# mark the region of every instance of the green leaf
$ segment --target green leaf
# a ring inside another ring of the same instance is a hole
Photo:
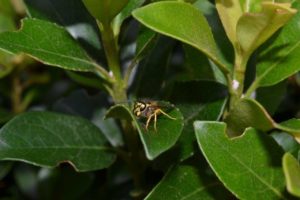
[[[170,60],[172,51],[171,51],[174,46],[174,42],[168,38],[163,37],[155,42],[154,47],[146,58],[140,63],[136,73],[137,74],[134,80],[133,85],[133,90],[135,95],[139,98],[144,98],[153,97],[157,96],[163,87],[163,86],[167,72],[167,70],[170,65]]]
[[[227,117],[226,115],[225,121],[228,125],[228,133],[230,136],[234,136],[239,135],[244,132],[245,129],[249,127],[253,127],[260,130],[265,131],[272,130],[270,129],[275,128],[276,124],[273,120],[268,114],[266,110],[256,101],[252,99],[251,99],[244,98],[239,101],[229,113]]]
[[[124,141],[121,130],[120,129],[118,125],[114,119],[107,119],[103,120],[105,116],[106,112],[106,110],[105,109],[101,109],[97,111],[96,111],[92,119],[92,121],[96,126],[100,128],[105,136],[112,146],[117,147],[124,146]]]
[[[179,137],[182,131],[183,125],[183,117],[180,111],[176,108],[169,104],[165,102],[158,102],[165,104],[167,114],[175,118],[176,120],[170,119],[162,114],[159,115],[157,119],[157,131],[154,130],[153,120],[150,124],[147,131],[145,127],[145,122],[140,120],[133,114],[131,110],[127,105],[121,104],[116,105],[110,108],[106,114],[106,118],[111,118],[109,117],[125,119],[129,121],[133,121],[134,124],[138,132],[148,159],[152,160],[162,153],[169,149],[175,144]]]
[[[215,3],[208,0],[198,0],[192,5],[201,11],[206,18],[210,26],[215,40],[217,45],[218,50],[219,49],[222,56],[226,61],[230,63],[230,69],[232,70],[233,66],[232,65],[234,57],[234,52],[233,47],[230,41],[226,35],[226,33],[221,21],[220,16],[217,11]],[[215,66],[213,66],[213,71],[218,70],[218,71],[214,73],[220,73],[224,76],[220,70]],[[211,66],[214,63],[210,62]]]
[[[296,10],[290,8],[290,4],[284,4],[269,2],[263,2],[262,5],[262,11],[259,13],[246,13],[242,15],[239,19],[237,23],[236,30],[236,35],[239,43],[242,49],[246,56],[250,56],[256,49],[268,39],[280,28],[288,22],[296,12]]]
[[[270,43],[260,54],[260,61],[257,67],[256,79],[253,85],[254,89],[261,86],[268,86],[273,85],[283,80],[289,76],[299,71],[300,67],[300,61],[299,57],[300,51],[300,26],[299,22],[300,18],[300,12],[298,12],[287,25],[285,25],[278,35],[275,40]],[[298,10],[300,9],[300,3],[296,1],[293,6]]]
[[[297,157],[298,156],[298,152],[300,149],[300,144],[296,141],[295,141],[294,137],[289,134],[284,132],[274,131],[271,135],[275,140],[283,149],[286,152],[288,152]]]
[[[101,22],[106,24],[110,23],[117,14],[125,7],[129,0],[117,0],[119,1],[113,0],[83,0],[83,2],[90,13],[93,16]]]
[[[285,185],[281,164],[281,158],[283,154],[282,150],[272,138],[267,135],[257,131],[254,129],[248,129],[242,136],[232,139],[227,138],[225,132],[226,124],[221,122],[208,122],[196,121],[194,124],[195,131],[199,146],[209,164],[218,177],[230,191],[240,199],[281,199],[285,199],[283,193]]]
[[[285,153],[283,157],[282,165],[283,165],[284,174],[286,179],[287,189],[290,193],[298,197],[300,197],[300,166],[297,160],[289,153]]]
[[[137,8],[141,6],[146,0],[128,0],[128,2],[127,4],[122,10],[114,19],[113,23],[114,31],[115,35],[118,35],[120,31],[121,26],[125,19],[131,16],[132,11]]]
[[[104,91],[108,91],[107,90],[104,86],[103,80],[102,82],[98,77],[96,78],[95,76],[93,77],[86,76],[82,74],[77,73],[72,71],[66,71],[67,74],[70,78],[73,81],[81,85],[93,88],[99,89]]]
[[[5,125],[0,131],[0,159],[5,160],[10,160],[23,161],[35,165],[45,167],[54,167],[63,162],[68,162],[78,171],[88,171],[101,169],[107,167],[113,163],[115,159],[115,155],[106,144],[107,142],[100,130],[90,122],[82,118],[47,112],[30,112],[19,115]]]
[[[190,45],[201,51],[216,63],[220,67],[222,71],[227,72],[230,70],[227,67],[223,62],[218,51],[209,26],[205,18],[201,13],[201,12],[191,5],[190,4],[181,2],[166,1],[164,2],[153,3],[144,7],[138,9],[133,12],[133,16],[140,22],[149,28],[155,31],[160,33],[171,37],[181,41]]]
[[[31,18],[37,18],[42,20],[54,22],[63,27],[67,30],[74,39],[76,39],[92,58],[101,63],[104,59],[104,53],[101,44],[99,30],[97,24],[95,20],[89,13],[81,0],[70,0],[66,1],[50,0],[24,0],[25,4],[26,4],[28,16]]]
[[[292,119],[285,121],[279,124],[276,124],[276,128],[280,130],[284,131],[294,136],[296,140],[297,140],[299,144],[300,142],[300,119]]]
[[[159,169],[167,169],[175,163],[181,162],[185,160],[194,155],[196,151],[195,147],[197,143],[194,134],[193,122],[196,120],[211,121],[218,121],[221,117],[225,108],[227,91],[225,86],[219,83],[211,81],[188,81],[184,82],[178,82],[174,85],[172,93],[168,99],[177,106],[180,110],[184,117],[184,127],[182,133],[179,138],[175,145],[168,151],[163,154],[155,160],[155,167]],[[195,92],[191,93],[189,88],[193,88]],[[213,93],[210,91],[214,91]]]
[[[199,170],[198,166],[186,165],[177,165],[179,166],[172,167],[163,178],[148,195],[144,200],[154,200],[158,199],[173,200],[186,200],[203,199],[207,200],[212,199],[224,199],[224,193],[226,193],[221,183],[217,180],[207,175]]]
[[[287,90],[287,82],[285,81],[283,81],[275,85],[268,87],[263,87],[259,88],[256,92],[256,100],[267,110],[270,115],[273,115],[278,108],[278,107],[283,100],[284,98],[284,96]]]
[[[192,47],[185,45],[183,46],[185,57],[185,61],[186,65],[184,68],[185,71],[180,73],[178,78],[177,76],[177,80],[184,80],[182,81],[191,80],[215,80],[214,73],[207,57],[200,52],[196,49]]]
[[[216,0],[216,7],[224,28],[226,32],[227,36],[233,45],[234,46],[236,45],[238,40],[237,41],[236,30],[237,24],[240,17],[242,16],[243,12],[240,0],[222,1],[224,0]]]
[[[8,32],[0,34],[0,48],[8,52],[16,54],[23,52],[37,59],[46,64],[55,66],[63,68],[68,70],[81,71],[89,71],[94,72],[99,66],[88,57],[86,53],[74,39],[62,28],[55,24],[48,22],[36,19],[26,19],[22,21],[22,28],[17,32]]]
[[[134,59],[138,61],[139,60],[143,59],[147,54],[151,50],[153,49],[157,40],[157,34],[151,30],[143,26],[140,29],[139,34],[137,40],[137,44],[136,48],[135,57]]]

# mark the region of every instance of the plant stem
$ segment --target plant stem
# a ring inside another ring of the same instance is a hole
[[[17,114],[22,112],[23,111],[22,100],[22,96],[23,88],[21,84],[21,82],[19,78],[17,73],[13,73],[12,82],[11,99],[12,105],[12,109],[13,113]]]
[[[104,49],[106,54],[107,62],[108,60],[108,65],[113,75],[117,82],[121,81],[122,79],[120,64],[119,55],[119,51],[118,47],[117,42],[115,39],[113,31],[110,23],[106,23],[102,24],[98,23],[98,25],[100,29],[102,37]]]
[[[102,37],[103,45],[110,70],[111,70],[113,80],[111,83],[111,88],[110,93],[115,103],[127,103],[127,82],[128,77],[122,78],[120,62],[119,55],[119,49],[117,39],[114,35],[112,27],[110,23],[102,23],[98,22]],[[133,179],[135,191],[143,191],[143,175],[145,163],[143,158],[140,153],[140,149],[138,135],[131,122],[132,121],[121,120],[121,124],[128,149],[128,153],[123,152],[120,156],[127,163],[128,167]],[[136,198],[140,198],[142,193],[139,192]]]
[[[260,81],[261,80],[256,78],[249,88],[248,89],[245,94],[245,97],[249,98],[250,96],[251,98],[252,93],[256,90]]]
[[[249,56],[245,54],[244,55],[241,51],[237,50],[235,52],[235,62],[234,66],[233,79],[231,83],[229,83],[229,89],[231,97],[230,98],[230,109],[232,109],[241,97],[242,97],[244,88],[244,83],[246,67]]]

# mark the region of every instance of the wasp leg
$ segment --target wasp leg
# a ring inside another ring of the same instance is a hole
[[[148,132],[148,127],[151,120],[153,116],[153,114],[149,116],[146,122],[146,129]]]
[[[154,129],[156,133],[157,131],[157,125],[156,127],[157,119],[157,115],[159,111],[157,112],[158,111],[154,112]]]
[[[156,111],[156,113],[160,113],[164,115],[170,119],[175,120],[177,119],[173,117],[172,117],[163,111],[164,110],[159,109]]]

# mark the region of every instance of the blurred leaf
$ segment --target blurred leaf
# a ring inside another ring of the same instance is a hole
[[[86,76],[82,74],[77,73],[72,71],[66,71],[67,75],[74,81],[77,83],[82,85],[85,86],[98,89],[105,91],[106,91],[106,88],[102,85],[104,85],[103,80],[102,82],[99,78]]]
[[[185,45],[184,45],[185,61],[186,65],[184,69],[185,70],[182,74],[181,72],[179,76],[177,79],[182,80],[213,80],[215,79],[213,71],[211,66],[207,57],[196,49],[192,47]]]
[[[14,18],[16,14],[16,12],[15,12],[13,7],[11,3],[11,0],[1,0],[0,5],[0,13],[1,13],[11,18]]]
[[[148,195],[144,200],[155,200],[159,199],[172,200],[179,200],[210,199],[226,199],[224,194],[228,194],[220,182],[214,178],[212,178],[199,170],[198,166],[186,165],[177,165],[179,166],[172,167],[163,178]]]
[[[118,13],[125,7],[129,0],[117,0],[119,1],[111,0],[83,0],[83,2],[88,10],[89,10],[90,14],[93,16],[102,23],[107,24],[109,24]]]
[[[64,29],[60,27],[55,24],[40,20],[36,19],[26,19],[22,21],[23,25],[20,31],[16,32],[9,32],[0,34],[0,48],[6,51],[17,54],[23,52],[30,55],[35,58],[46,64],[52,65],[63,68],[68,70],[81,71],[89,71],[93,72],[99,66],[95,63],[88,57],[86,53],[80,46]]]
[[[158,37],[156,33],[150,29],[147,28],[143,26],[141,26],[138,36],[137,41],[137,43],[135,55],[135,60],[140,60],[148,54],[150,50],[152,50],[154,47]]]
[[[94,180],[94,174],[90,173],[78,173],[73,169],[69,167],[64,167],[60,168],[51,169],[41,168],[38,173],[38,199],[48,200],[57,199],[78,199],[83,198],[83,194],[90,188]]]
[[[133,84],[133,92],[137,98],[153,98],[159,96],[164,82],[166,77],[168,67],[170,63],[171,51],[174,45],[174,41],[173,41],[168,38],[163,37],[156,41],[155,46],[151,51],[147,57],[139,64]]]
[[[27,8],[27,12],[29,13],[29,17],[36,18],[40,19],[54,22],[66,28],[66,29],[85,49],[94,59],[103,64],[104,54],[101,50],[101,44],[99,31],[95,20],[88,12],[85,7],[81,0],[70,0],[66,1],[56,0],[42,0],[44,1],[36,0],[23,0],[26,4]]]
[[[16,115],[2,108],[0,108],[0,124],[3,124],[7,122],[15,116]]]
[[[152,160],[162,153],[171,148],[175,144],[179,137],[182,131],[183,125],[183,117],[179,109],[170,105],[165,102],[166,105],[163,107],[171,107],[167,112],[167,114],[177,119],[176,120],[170,119],[162,114],[158,116],[157,123],[157,131],[155,131],[153,125],[153,120],[150,124],[147,131],[145,128],[145,124],[139,120],[133,114],[131,110],[128,106],[120,104],[114,106],[109,109],[106,115],[106,118],[112,117],[117,118],[125,119],[133,122],[138,132],[148,159]]]
[[[104,97],[100,95],[91,96],[83,89],[77,89],[79,90],[75,90],[67,96],[63,97],[58,100],[53,104],[52,109],[55,113],[56,112],[83,117],[89,119],[93,117],[95,110],[100,105],[104,103]]]
[[[294,136],[296,140],[297,140],[299,144],[300,142],[300,119],[291,119],[286,121],[279,123],[281,124],[276,124],[276,128],[280,130],[284,131]]]
[[[105,115],[106,114],[105,109],[100,109],[94,113],[94,115],[92,119],[93,123],[102,130],[103,133],[112,146],[117,147],[123,146],[124,145],[124,141],[122,135],[122,133],[118,125],[114,119],[104,119]]]
[[[243,98],[238,102],[225,118],[225,122],[227,123],[228,127],[227,131],[230,136],[236,136],[242,134],[246,128],[251,127],[264,131],[267,131],[272,129],[275,128],[276,124],[273,120],[268,114],[266,110],[256,101],[252,99]]]
[[[283,174],[281,166],[281,158],[283,154],[282,150],[272,138],[254,129],[248,129],[242,136],[232,139],[227,138],[225,132],[226,124],[221,122],[208,122],[196,121],[194,125],[196,136],[201,150],[215,173],[228,189],[240,199],[285,199],[283,192],[285,186]]]
[[[14,170],[14,178],[18,187],[27,198],[32,199],[36,198],[37,192],[38,179],[37,174],[37,168],[35,168],[35,167],[23,164],[19,164]]]
[[[14,163],[9,161],[4,161],[0,162],[0,180],[1,180],[10,172],[12,168]]]
[[[16,26],[13,18],[7,16],[1,13],[0,14],[0,32],[11,31],[15,30],[16,28]]]
[[[290,135],[284,132],[275,132],[270,135],[276,140],[276,141],[283,149],[286,152],[288,152],[292,154],[297,157],[298,156],[298,152],[300,149],[300,144],[296,142],[294,138]]]
[[[106,144],[107,142],[100,130],[90,122],[81,118],[47,112],[29,112],[17,116],[3,127],[0,132],[0,158],[4,160],[17,160],[44,167],[54,167],[63,162],[70,163],[78,171],[87,171],[105,168],[112,164],[115,159],[115,155]]]
[[[186,3],[180,2],[167,1],[163,2],[154,3],[138,9],[133,12],[133,16],[140,22],[146,26],[160,33],[171,37],[177,39],[194,47],[202,52],[215,62],[220,67],[222,71],[227,72],[229,71],[228,67],[224,64],[222,59],[218,51],[209,26],[205,18],[201,13],[201,12],[191,5]]]
[[[286,80],[275,85],[268,87],[263,87],[259,88],[256,92],[256,99],[259,103],[263,105],[263,107],[267,110],[270,115],[273,115],[277,109],[283,99],[287,89],[285,88],[287,87]]]
[[[300,166],[297,160],[291,154],[287,153],[285,153],[283,157],[283,161],[282,162],[284,174],[286,179],[287,189],[290,193],[298,197],[300,197]]]
[[[241,16],[238,21],[236,27],[236,36],[242,50],[246,56],[250,56],[255,50],[275,33],[275,32],[289,21],[298,10],[291,9],[289,4],[282,4],[270,2],[263,2],[262,5],[262,11],[259,13],[246,13]]]
[[[300,60],[298,55],[300,54],[300,27],[299,23],[300,17],[300,12],[298,12],[287,25],[285,25],[278,35],[260,54],[260,59],[258,63],[257,69],[256,80],[252,85],[256,88],[262,86],[268,86],[273,85],[283,80],[289,76],[295,73],[300,69],[299,66]],[[300,3],[295,0],[294,7],[299,10],[300,8]]]
[[[127,4],[122,10],[115,18],[113,22],[114,30],[114,32],[117,36],[118,34],[121,26],[124,20],[130,16],[133,10],[141,6],[146,0],[128,0],[128,2]]]
[[[169,97],[170,101],[171,101],[177,104],[193,104],[206,103],[213,102],[213,101],[225,98],[228,94],[226,86],[217,82],[208,80],[201,80],[199,81],[179,81],[174,84],[173,89]]]

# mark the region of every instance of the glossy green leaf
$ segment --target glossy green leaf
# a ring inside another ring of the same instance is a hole
[[[166,35],[179,40],[192,46],[201,51],[212,59],[223,71],[227,72],[229,71],[227,67],[223,62],[218,51],[209,26],[205,18],[201,13],[201,12],[191,5],[187,3],[170,1],[154,3],[138,9],[133,12],[133,16],[140,22],[151,29],[162,34]]]
[[[95,63],[88,57],[86,53],[76,41],[62,28],[55,24],[48,22],[36,19],[26,19],[22,21],[22,28],[17,32],[8,32],[0,34],[0,48],[8,52],[16,54],[23,52],[39,60],[43,63],[59,67],[69,70],[80,71],[94,71],[99,66]]]
[[[107,141],[99,129],[88,121],[81,118],[47,112],[29,112],[17,116],[3,127],[0,131],[0,159],[5,160],[10,160],[23,161],[34,165],[46,167],[54,167],[63,162],[70,163],[78,171],[87,171],[105,168],[112,164],[115,159],[115,155],[110,148],[106,145]]]
[[[298,161],[289,153],[285,153],[283,157],[283,168],[286,180],[287,188],[288,191],[292,194],[298,197],[300,197],[300,166]]]
[[[268,39],[280,28],[288,22],[296,12],[296,10],[290,8],[289,4],[282,4],[270,2],[264,2],[262,5],[262,11],[259,13],[246,13],[240,17],[237,23],[236,28],[236,33],[237,39],[243,51],[246,56],[250,56],[256,49]]]
[[[300,27],[299,23],[300,17],[300,12],[298,12],[287,25],[285,25],[278,35],[261,53],[260,58],[260,62],[258,63],[257,70],[256,79],[252,86],[255,88],[262,86],[268,86],[273,85],[283,80],[289,76],[299,71],[300,61],[299,57],[300,51]],[[293,6],[298,10],[300,9],[300,3],[296,1]]]
[[[283,154],[283,151],[271,137],[254,129],[249,129],[241,136],[230,140],[225,134],[226,124],[221,122],[208,122],[196,121],[194,125],[196,136],[201,150],[213,170],[218,177],[229,190],[240,199],[256,200],[257,199],[285,199],[283,192],[285,187],[284,178],[281,166],[281,158]]]
[[[260,130],[265,131],[272,130],[270,129],[275,128],[275,124],[276,124],[273,120],[268,114],[266,110],[256,101],[252,99],[251,99],[244,98],[239,101],[229,113],[225,120],[225,121],[228,125],[228,130],[227,130],[229,135],[234,136],[242,134],[247,127],[253,127]]]
[[[129,0],[117,0],[119,1],[113,0],[83,0],[83,2],[88,10],[89,10],[90,14],[103,23],[107,23],[111,22],[116,15],[125,7]]]
[[[186,165],[180,165],[171,168],[163,178],[148,195],[144,200],[155,200],[159,199],[172,200],[188,200],[201,199],[205,200],[214,199],[223,199],[225,198],[224,194],[226,194],[225,190],[220,182],[213,178],[212,178],[199,170],[198,166]]]
[[[183,117],[179,109],[172,106],[167,103],[163,103],[170,108],[166,108],[167,114],[175,118],[176,120],[170,119],[162,114],[158,116],[157,121],[157,131],[154,130],[154,123],[152,120],[147,131],[145,125],[145,121],[137,119],[137,117],[133,114],[131,109],[127,105],[119,104],[114,106],[109,109],[106,115],[106,118],[112,117],[117,118],[125,119],[133,122],[138,132],[148,159],[152,160],[162,153],[171,148],[175,144],[179,137],[182,131],[183,125]]]

